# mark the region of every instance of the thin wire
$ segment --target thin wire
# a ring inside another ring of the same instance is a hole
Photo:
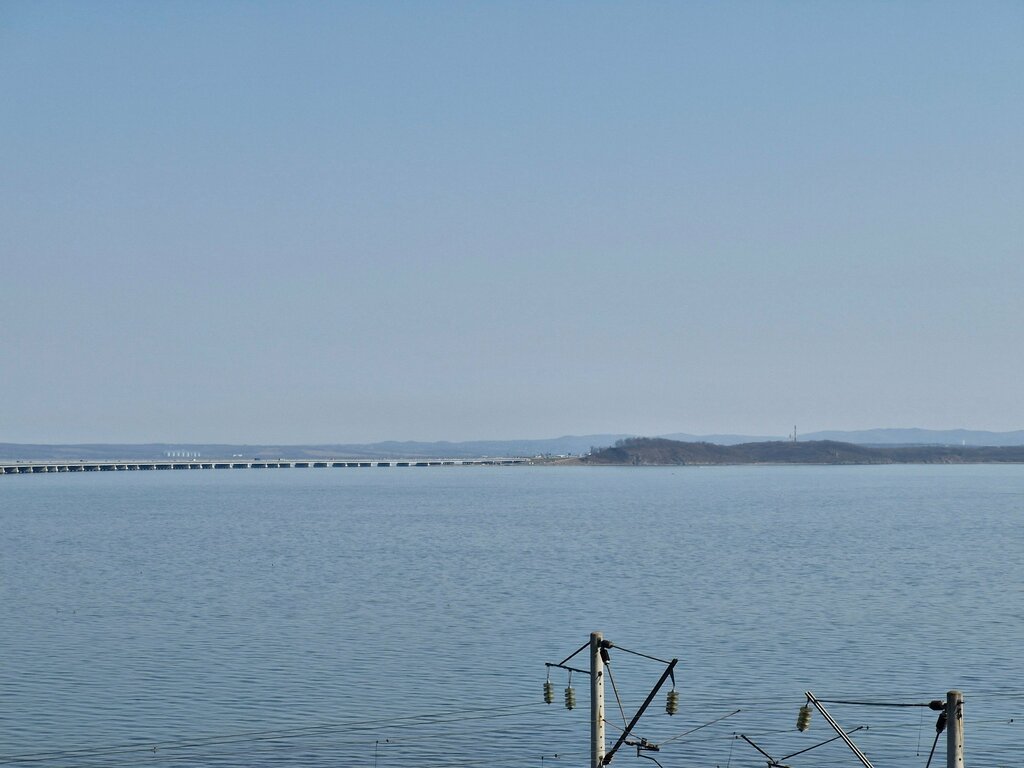
[[[619,726],[615,723],[605,719],[604,722],[605,724],[614,728],[620,732],[625,732],[625,728]]]
[[[419,768],[458,768],[462,766],[495,765],[505,764],[522,766],[522,755],[511,755],[504,759],[485,758],[475,759],[467,759],[451,762],[418,763]],[[574,753],[558,753],[550,756],[557,759],[564,757],[574,756]]]
[[[563,665],[585,649],[589,647],[590,643],[589,641],[560,662],[560,665]]]
[[[470,720],[507,716],[502,713],[472,717],[452,717],[460,714],[494,710],[490,707],[468,710],[458,710],[393,718],[382,718],[374,720],[303,726],[293,728],[262,731],[251,731],[225,735],[203,737],[187,742],[159,742],[149,745],[131,744],[130,752],[150,752],[155,745],[164,748],[217,749],[221,752],[228,751],[234,754],[242,754],[235,746],[244,742],[263,741],[273,742],[301,738],[322,738],[336,731],[347,728],[356,731],[363,731],[375,725],[387,725],[404,728],[420,728],[451,723],[464,723]],[[72,760],[95,760],[103,757],[102,746],[75,750],[29,753],[35,756],[49,755],[58,758],[69,753]],[[1020,719],[1010,718],[972,720],[972,724],[1017,724]],[[528,708],[540,708],[540,703],[512,705],[500,708],[512,715],[516,709],[525,715]],[[196,759],[196,752],[177,756],[167,755],[146,762]],[[913,727],[912,723],[873,727],[874,732]],[[451,733],[439,732],[430,734],[421,734],[420,738],[451,738]],[[706,739],[692,739],[692,743],[717,740],[724,737],[717,736]],[[789,728],[767,733],[787,733]],[[464,732],[465,737],[473,734],[472,730]],[[260,751],[277,751],[272,747]],[[7,761],[18,756],[6,756]]]
[[[638,652],[622,647],[618,645],[613,645],[612,647],[617,650],[621,650],[621,651],[652,660],[665,664],[669,664],[670,662],[662,659]]]
[[[196,756],[180,755],[175,757],[159,758],[152,760],[145,760],[146,765],[159,762],[189,761],[189,764],[195,764]],[[492,765],[507,761],[495,760],[493,757],[486,760],[465,761],[451,765],[493,764]],[[242,754],[248,755],[261,754],[265,754],[271,751],[264,750],[250,751]],[[554,757],[566,756],[572,753],[562,753]],[[352,742],[352,747],[356,746],[356,743]],[[358,742],[360,746],[366,742]],[[107,768],[111,765],[118,765],[109,763]],[[387,744],[386,738],[383,743]],[[276,752],[280,756],[280,751]]]
[[[626,725],[627,721],[622,704],[612,672],[611,666],[609,663],[606,667],[616,701],[622,717],[624,726]]]
[[[780,701],[779,696],[744,696],[740,693],[719,693],[711,691],[705,692],[688,692],[686,701],[695,702],[705,705],[742,706],[752,708],[756,706],[761,709],[774,706],[782,708],[787,708],[792,705]],[[1024,698],[1024,691],[965,691],[965,697],[969,697],[971,701],[976,701],[1012,698]],[[914,694],[913,699],[920,695],[923,699],[928,694]],[[818,699],[829,704],[832,700],[828,699]],[[794,698],[803,699],[802,695]]]
[[[473,726],[462,731],[441,731],[433,733],[417,733],[408,736],[392,737],[383,741],[395,744],[401,744],[408,741],[419,741],[436,738],[467,737],[474,737],[479,734],[496,732],[504,734],[508,732],[508,725],[501,724],[489,728],[481,729]],[[475,720],[496,719],[504,715],[482,716],[471,718]],[[468,722],[469,719],[456,721],[447,721],[453,723]]]
[[[736,710],[697,727],[693,728],[678,735],[661,742],[662,745],[669,743],[690,734],[714,724],[733,716],[743,711],[742,709],[736,709]]]
[[[50,759],[69,759],[95,757],[111,754],[123,754],[139,752],[151,752],[155,749],[173,749],[250,741],[280,740],[315,735],[319,732],[346,729],[364,730],[368,727],[400,723],[406,726],[429,725],[453,721],[444,719],[455,715],[472,714],[482,712],[495,713],[494,707],[463,710],[360,721],[302,726],[289,728],[236,732],[236,733],[153,742],[146,744],[126,744],[92,747],[86,747],[9,755],[0,755],[0,764],[11,763],[39,762]],[[505,716],[501,710],[509,711],[538,706],[535,704],[498,707],[500,713],[492,716]],[[468,717],[460,719],[479,719]]]
[[[207,757],[206,759],[220,761],[232,757],[272,754],[280,756],[283,745],[278,744],[276,749],[272,746],[264,746],[257,748],[225,751],[219,750],[216,757]],[[202,759],[202,755],[210,756],[211,752],[206,752],[171,755],[144,759],[146,764],[186,762],[192,764]],[[356,750],[362,745],[351,742],[343,742],[339,744],[323,745],[318,751],[322,753],[328,750],[335,751],[347,746],[351,750]],[[403,746],[394,739],[383,739],[378,744],[385,746],[393,746],[402,751]],[[450,739],[452,734],[437,733],[418,737],[416,741],[429,738],[438,737]],[[460,736],[473,736],[490,731],[467,731]],[[86,763],[86,765],[119,765],[119,763],[111,763]],[[513,738],[506,728],[502,730],[509,738]],[[311,751],[315,748],[307,746],[307,750]],[[290,745],[294,749],[297,745]]]
[[[482,765],[492,765],[498,763],[510,763],[514,765],[522,765],[522,759],[521,755],[515,754],[503,759],[485,758],[443,763],[420,764],[418,768],[452,768],[455,766]],[[549,756],[556,759],[566,758],[581,757],[585,756],[583,752],[566,752],[562,753],[555,753]]]
[[[880,732],[898,731],[917,727],[910,723],[897,724],[878,726],[873,725],[865,728],[865,732],[869,735]],[[999,719],[971,720],[971,726],[1001,724],[1019,726],[1019,721],[1015,718],[997,718]],[[759,737],[771,736],[781,734],[788,734],[793,731],[792,727],[770,730],[752,730],[746,731],[748,736]],[[700,737],[687,740],[688,744],[704,743],[726,739],[738,738],[737,732],[731,734]]]
[[[1015,718],[1011,717],[1001,717],[1003,718],[983,719],[985,720],[975,719],[971,719],[970,723],[972,727],[976,725],[987,724],[985,725],[998,724],[1016,724]],[[871,726],[870,731],[884,731],[904,729],[916,727],[911,723]]]
[[[930,707],[932,703],[903,703],[881,702],[854,701],[848,700],[839,700],[819,699],[817,700],[823,703],[885,707]]]
[[[226,760],[246,760],[252,764],[254,757],[269,755],[279,759],[283,754],[280,744],[278,749],[265,749],[249,750],[213,756],[179,755],[165,758],[143,759],[145,765],[184,763],[188,765],[194,765],[202,761],[212,764],[223,765]],[[303,749],[300,754],[305,755],[333,755],[344,749],[352,753],[359,752],[368,743],[364,741],[357,742],[347,741],[323,746],[321,749]],[[410,753],[408,749],[402,750],[400,744],[397,751],[402,757],[396,759],[407,760]],[[384,765],[394,759],[389,756],[387,750],[380,755]],[[514,748],[515,744],[512,734],[506,733],[509,738],[508,744],[509,748]],[[382,746],[393,746],[387,738],[380,742]],[[116,763],[104,764],[112,767],[123,764]],[[295,754],[294,750],[289,754]]]
[[[924,711],[922,709],[920,718],[918,734],[918,739],[916,751],[916,756],[920,757],[920,749],[923,726]]]
[[[835,741],[844,737],[837,735],[810,747],[805,748],[793,753],[781,757],[780,760],[786,760]],[[845,732],[846,736],[850,736],[852,734],[862,730],[866,730],[867,726],[862,725]]]
[[[929,768],[930,766],[941,731],[937,731],[931,749],[925,768]]]

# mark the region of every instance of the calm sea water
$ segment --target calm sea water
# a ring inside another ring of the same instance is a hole
[[[560,706],[567,673],[552,673],[557,703],[542,703],[545,663],[561,661],[598,630],[619,646],[664,659],[678,657],[679,715],[666,716],[661,694],[637,732],[664,747],[656,756],[663,766],[763,766],[766,760],[735,735],[744,733],[778,758],[833,736],[819,715],[805,734],[793,726],[806,689],[822,698],[915,703],[943,697],[951,687],[965,691],[967,765],[1024,766],[1024,466],[862,467],[304,469],[71,474],[0,477],[0,765],[75,768],[171,766],[582,766],[588,763],[588,681],[575,675],[578,709]],[[854,737],[878,766],[924,766],[935,732],[935,713],[921,708],[886,709],[835,704],[829,709],[845,727],[869,726]],[[660,663],[613,650],[612,673],[627,719],[665,668]],[[847,749],[837,741],[789,761],[794,767],[855,765]],[[617,737],[624,719],[608,686],[608,741]],[[624,747],[613,764],[651,766]],[[686,736],[686,731],[739,709],[739,713]],[[944,735],[932,765],[944,765]]]

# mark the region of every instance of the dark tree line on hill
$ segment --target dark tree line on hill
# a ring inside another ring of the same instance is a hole
[[[976,463],[1024,463],[1024,446],[919,446],[873,447],[833,441],[780,441],[748,443],[728,446],[701,442],[681,442],[659,438],[630,438],[617,441],[613,446],[597,450],[581,460],[585,463],[599,465],[629,465],[636,466],[782,463],[799,464],[893,464],[904,463],[953,464]]]

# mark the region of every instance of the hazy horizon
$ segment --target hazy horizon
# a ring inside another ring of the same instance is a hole
[[[747,432],[728,433],[724,432],[696,433],[681,431],[674,431],[656,434],[644,434],[629,431],[613,433],[585,432],[580,434],[495,436],[452,440],[444,438],[421,440],[394,438],[371,441],[331,441],[286,443],[266,440],[239,442],[221,440],[203,441],[180,441],[152,440],[132,442],[110,442],[84,441],[75,443],[39,442],[31,443],[0,440],[0,444],[53,446],[66,445],[161,445],[186,447],[191,446],[291,446],[302,447],[344,445],[371,445],[420,443],[424,444],[521,443],[536,443],[595,438],[643,437],[676,439],[743,438],[770,440],[790,440],[793,434],[755,434]],[[860,436],[876,433],[920,433],[924,436],[934,436],[946,434],[990,434],[996,436],[1024,433],[1024,430],[978,430],[963,428],[937,429],[926,429],[915,427],[882,427],[858,430],[823,429],[797,433],[798,439],[832,439],[821,435],[839,435]]]
[[[1024,3],[952,3],[424,4],[8,2],[0,12],[0,214],[1,442],[37,444],[191,442],[302,444],[492,440],[494,435],[691,434],[781,435],[894,424],[1011,432],[1024,424],[1022,335],[1024,324],[1024,141]]]

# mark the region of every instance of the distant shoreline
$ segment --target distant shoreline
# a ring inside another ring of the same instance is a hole
[[[792,437],[721,434],[697,435],[682,433],[647,435],[605,433],[542,438],[447,441],[423,441],[393,440],[370,443],[321,443],[313,444],[161,442],[135,443],[24,443],[0,442],[0,462],[34,461],[67,462],[116,460],[121,461],[161,461],[182,459],[293,460],[333,461],[340,458],[367,461],[406,459],[424,460],[493,457],[529,457],[542,464],[580,458],[599,453],[628,439],[658,439],[694,445],[707,444],[722,446],[791,443]],[[811,432],[800,435],[799,446],[827,441],[871,448],[895,448],[1024,447],[1024,431],[994,432],[961,429],[933,430],[914,428],[885,428],[854,431]],[[751,463],[745,458],[731,463]],[[1002,457],[996,457],[995,462],[1007,461]],[[821,463],[817,457],[808,463]]]

